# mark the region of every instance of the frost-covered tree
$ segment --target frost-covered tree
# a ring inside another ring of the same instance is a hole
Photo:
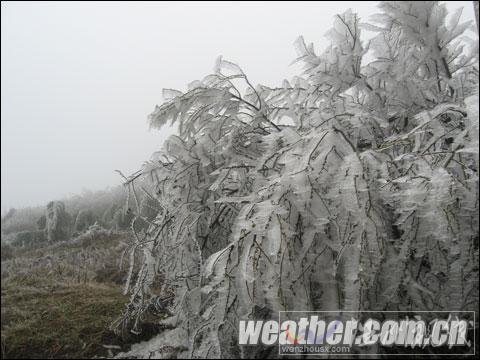
[[[46,217],[45,228],[45,232],[48,242],[54,242],[67,240],[71,234],[72,226],[72,218],[70,214],[65,210],[65,204],[60,201],[52,201],[47,204],[45,216]]]
[[[176,123],[179,135],[171,136],[140,172],[127,179],[135,240],[129,249],[130,269],[126,287],[131,294],[130,306],[116,325],[137,332],[143,319],[158,313],[169,313],[165,321],[176,328],[163,335],[169,345],[176,346],[184,357],[237,357],[258,356],[259,347],[252,349],[238,347],[238,319],[275,319],[279,310],[475,310],[478,304],[478,42],[461,37],[472,24],[460,22],[460,11],[448,16],[444,5],[434,1],[418,2],[382,2],[373,24],[364,24],[352,10],[335,16],[333,29],[327,34],[331,43],[320,55],[301,38],[295,44],[304,72],[279,87],[253,86],[239,66],[219,57],[213,74],[190,84],[187,92],[164,89],[165,102],[149,116],[152,128]],[[159,214],[149,219],[142,215],[138,194],[146,193]],[[363,27],[376,34],[368,43],[360,37]],[[134,223],[141,220],[149,223],[147,231],[136,231]],[[143,183],[149,183],[153,191],[146,192]],[[140,257],[138,274],[132,271]],[[364,60],[368,52],[372,61]]]

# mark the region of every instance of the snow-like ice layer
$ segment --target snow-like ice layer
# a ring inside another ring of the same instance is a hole
[[[186,350],[188,347],[188,337],[185,331],[181,327],[170,330],[167,330],[149,340],[132,345],[130,351],[117,354],[115,358],[123,359],[130,358],[140,358],[159,359],[172,358],[174,354],[178,358],[183,358],[188,357]]]

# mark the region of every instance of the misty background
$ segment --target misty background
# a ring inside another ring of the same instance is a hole
[[[289,78],[299,71],[289,65],[296,57],[292,43],[302,34],[307,42],[314,42],[317,51],[329,43],[323,36],[332,25],[333,16],[349,8],[352,2],[221,2],[103,3],[1,2],[1,213],[12,207],[43,205],[47,202],[80,192],[84,189],[97,190],[120,184],[122,179],[113,170],[118,169],[127,174],[138,170],[154,151],[158,150],[172,130],[148,131],[147,115],[162,101],[161,88],[185,90],[188,83],[211,73],[216,57],[221,55],[241,66],[253,84],[280,85],[279,79]],[[363,20],[377,12],[376,2],[355,2],[355,9]],[[448,11],[464,6],[463,20],[474,20],[472,1],[462,2],[447,2]]]

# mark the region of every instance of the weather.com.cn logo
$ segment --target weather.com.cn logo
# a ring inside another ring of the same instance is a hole
[[[276,320],[239,320],[239,344],[243,346],[278,346],[280,355],[360,355],[475,355],[475,312],[422,311],[418,312],[404,311],[363,311],[355,312],[333,311],[281,311]]]

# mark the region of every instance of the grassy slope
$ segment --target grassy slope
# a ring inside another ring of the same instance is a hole
[[[112,320],[119,315],[124,306],[126,299],[117,287],[97,284],[83,284],[64,286],[55,285],[49,286],[38,283],[34,286],[23,286],[11,281],[2,288],[2,352],[5,358],[86,358],[96,356],[108,356],[108,351],[103,345],[119,344],[119,339],[107,328]]]
[[[105,262],[116,263],[125,241],[124,235],[102,235],[86,237],[81,241],[64,243],[33,250],[17,249],[14,260],[2,261],[1,334],[2,357],[11,358],[83,358],[108,356],[110,351],[102,345],[121,345],[122,341],[107,328],[113,320],[120,315],[127,301],[127,297],[121,294],[121,285],[112,281],[110,274],[116,271],[111,267],[106,269],[99,266]],[[88,262],[83,259],[92,259],[87,270],[80,268],[75,263]],[[54,265],[45,260],[45,256],[52,258]],[[59,265],[64,269],[60,272],[56,271]],[[112,278],[123,277],[118,274]],[[102,255],[99,259],[99,251]],[[82,271],[80,277],[78,271]]]

